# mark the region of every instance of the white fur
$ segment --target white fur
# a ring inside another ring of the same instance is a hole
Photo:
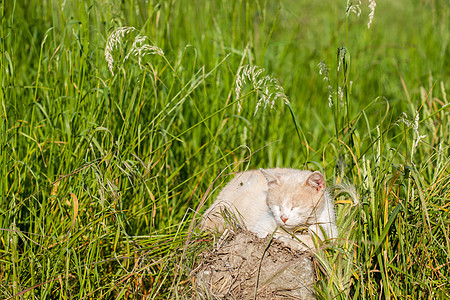
[[[281,229],[277,230],[275,237],[291,247],[302,250],[315,248],[311,234],[316,234],[321,240],[337,237],[337,229],[335,223],[335,214],[332,200],[325,188],[323,177],[319,172],[277,168],[275,169],[255,170],[238,173],[222,190],[213,204],[205,212],[202,219],[202,229],[215,229],[222,232],[225,228],[224,220],[220,212],[226,208],[249,230],[255,233],[262,238],[272,234],[278,226],[284,227],[289,233]],[[307,228],[306,232],[294,234],[301,242],[292,237],[292,232],[298,227]]]

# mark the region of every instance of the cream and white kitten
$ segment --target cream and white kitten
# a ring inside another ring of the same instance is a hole
[[[275,234],[276,238],[291,247],[300,250],[315,249],[312,234],[323,240],[337,237],[337,230],[335,222],[335,214],[332,200],[325,188],[324,178],[320,172],[314,172],[303,170],[275,168],[255,170],[238,173],[222,190],[213,204],[204,213],[201,223],[202,229],[217,230],[221,232],[225,229],[224,218],[224,211],[230,212],[249,230],[255,233],[261,238],[271,235],[279,225],[290,233],[279,228]],[[301,228],[301,233],[294,233],[300,241],[292,237],[292,233]]]

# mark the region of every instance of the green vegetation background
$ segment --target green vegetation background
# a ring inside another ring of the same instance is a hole
[[[193,296],[189,273],[196,264],[200,251],[210,245],[195,229],[197,215],[214,199],[214,190],[231,177],[226,174],[249,168],[288,167],[322,170],[330,187],[342,192],[335,198],[341,236],[337,245],[316,255],[320,265],[316,287],[319,298],[374,298],[417,299],[450,297],[449,272],[449,202],[450,112],[448,98],[450,71],[450,8],[447,0],[413,1],[378,1],[370,29],[367,2],[360,3],[361,14],[346,13],[347,1],[247,1],[243,0],[223,1],[24,1],[3,0],[1,4],[0,55],[1,146],[0,167],[0,298],[47,299],[101,299],[180,298]],[[239,113],[235,91],[238,68],[243,65],[260,66],[280,82],[290,103],[277,100],[273,107],[254,109],[263,91],[254,89],[248,80],[241,97],[242,109]],[[104,53],[109,34],[122,25],[136,27],[114,50],[114,76],[108,68]],[[148,37],[147,43],[163,49],[164,56],[146,55],[140,65],[137,56],[125,58],[137,33]],[[321,60],[329,67],[329,84],[318,71]],[[335,104],[329,107],[329,95]]]

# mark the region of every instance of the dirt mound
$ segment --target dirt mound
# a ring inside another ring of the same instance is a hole
[[[209,252],[205,252],[198,267],[192,273],[195,279],[196,288],[199,299],[254,299],[256,290],[256,299],[315,299],[313,288],[315,274],[311,253],[293,250],[287,247],[277,240],[261,239],[252,233],[247,231],[234,232],[226,231],[216,245],[215,249]]]

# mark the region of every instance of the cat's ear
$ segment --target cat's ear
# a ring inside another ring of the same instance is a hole
[[[306,184],[313,188],[318,192],[324,189],[325,188],[325,184],[323,176],[319,171],[315,171],[309,176],[306,182]]]
[[[274,185],[278,185],[279,183],[279,179],[276,173],[274,173],[269,170],[267,170],[260,168],[260,172],[264,175],[267,181],[268,185],[269,186]]]

